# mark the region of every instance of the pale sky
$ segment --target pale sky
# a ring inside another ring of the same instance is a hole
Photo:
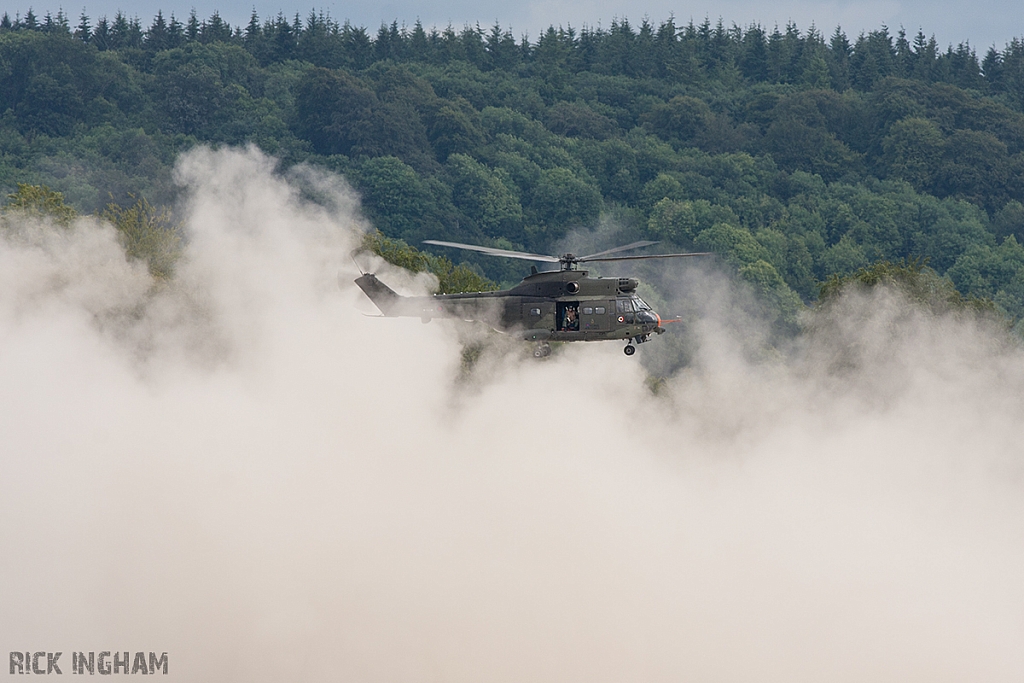
[[[839,24],[852,39],[861,32],[887,25],[894,33],[902,25],[912,37],[920,29],[936,37],[942,47],[968,40],[981,54],[993,45],[1002,50],[1011,38],[1024,35],[1024,3],[1005,0],[980,0],[967,6],[965,2],[914,0],[781,0],[777,2],[757,2],[750,0],[700,0],[684,3],[667,0],[531,0],[515,3],[491,0],[445,0],[428,3],[417,0],[386,0],[382,2],[321,0],[132,0],[91,0],[85,4],[86,13],[94,20],[103,14],[111,18],[119,8],[142,19],[147,27],[158,9],[184,20],[194,6],[200,18],[206,18],[216,9],[231,25],[246,24],[254,7],[262,20],[282,12],[291,18],[297,12],[304,18],[314,7],[341,21],[347,19],[374,32],[383,21],[412,25],[418,17],[426,27],[453,24],[457,29],[468,23],[488,27],[498,22],[518,37],[526,33],[533,39],[549,25],[608,26],[612,20],[624,17],[636,25],[646,16],[656,25],[671,15],[680,23],[709,17],[714,24],[720,16],[727,25],[734,23],[744,26],[756,21],[770,28],[793,20],[803,32],[812,24],[828,36]],[[48,0],[35,0],[32,6],[37,15],[59,9]],[[63,5],[75,25],[82,10],[82,5]],[[27,5],[4,8],[12,14],[25,11]]]

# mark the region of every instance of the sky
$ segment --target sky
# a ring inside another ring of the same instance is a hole
[[[790,354],[759,354],[748,346],[765,328],[740,305],[750,293],[716,269],[678,271],[664,311],[688,302],[700,315],[625,356],[620,343],[570,344],[538,362],[522,343],[461,322],[371,317],[373,306],[351,281],[359,275],[349,255],[365,229],[354,194],[341,178],[299,167],[282,176],[257,149],[194,149],[175,168],[187,198],[179,209],[188,239],[174,280],[156,285],[142,264],[125,260],[113,228],[89,216],[64,229],[17,216],[0,225],[0,594],[0,652],[62,652],[63,674],[71,674],[72,652],[168,652],[170,681],[588,682],[660,681],[1011,682],[1024,680],[1024,464],[1019,439],[1024,416],[1024,349],[969,319],[928,317],[887,292],[847,298]],[[693,362],[652,391],[645,367],[672,351],[676,333],[692,339]],[[423,293],[427,283],[370,258],[362,263],[399,291]],[[472,370],[461,365],[465,343],[481,344]]]
[[[95,0],[83,3],[89,17],[112,16],[120,9],[140,17],[147,26],[158,9],[183,19],[194,7],[201,18],[209,17],[215,9],[233,25],[247,23],[254,8],[262,19],[279,14],[307,16],[312,9],[322,10],[341,21],[346,19],[375,31],[383,21],[411,25],[419,18],[425,26],[480,24],[486,28],[498,22],[518,36],[526,34],[534,38],[549,25],[606,26],[614,19],[625,18],[636,25],[647,16],[655,24],[673,15],[679,22],[723,19],[725,23],[743,26],[756,22],[769,27],[795,22],[802,31],[813,25],[828,35],[839,25],[851,36],[887,25],[894,33],[901,25],[912,36],[922,29],[927,36],[935,36],[942,47],[968,42],[982,52],[994,45],[1001,50],[1010,39],[1024,35],[1024,4],[1010,0],[983,0],[970,4],[949,0],[934,2],[926,0],[832,0],[827,2],[808,0],[785,0],[769,3],[746,0],[703,0],[682,4],[664,0],[649,0],[643,4],[626,0],[532,0],[521,2],[450,0],[426,3],[416,0],[398,0],[343,2],[332,0],[313,5],[306,0],[204,0],[191,3],[180,0],[140,0],[129,5],[122,0]],[[34,11],[40,15],[59,7],[35,0]],[[65,12],[77,19],[82,9],[79,5],[64,5]],[[14,8],[24,13],[26,5]]]

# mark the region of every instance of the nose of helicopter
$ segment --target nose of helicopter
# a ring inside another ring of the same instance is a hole
[[[658,313],[649,309],[638,312],[637,316],[640,323],[650,331],[660,334],[665,331],[662,325],[662,319]]]
[[[660,316],[654,311],[649,309],[639,311],[637,314],[638,321],[643,324],[652,324],[660,327],[661,320]]]

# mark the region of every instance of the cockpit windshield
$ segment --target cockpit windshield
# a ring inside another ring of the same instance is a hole
[[[652,310],[650,306],[642,299],[638,296],[635,295],[631,297],[635,307],[639,311]]]
[[[655,323],[659,320],[657,316],[646,302],[638,296],[634,295],[628,298],[619,298],[616,302],[616,308],[619,315],[618,319],[620,323],[624,323],[633,324],[637,322],[642,323]]]

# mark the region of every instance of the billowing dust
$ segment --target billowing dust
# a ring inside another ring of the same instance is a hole
[[[171,678],[189,681],[1021,681],[1024,667],[1024,353],[977,324],[913,314],[889,294],[846,302],[835,323],[793,351],[750,359],[748,328],[729,322],[728,292],[693,281],[673,292],[705,310],[687,329],[693,359],[665,382],[652,384],[640,360],[673,348],[670,339],[655,340],[628,359],[617,343],[572,345],[539,362],[512,344],[452,323],[380,318],[351,281],[359,274],[349,255],[364,230],[354,196],[341,181],[308,170],[282,175],[259,152],[198,150],[179,163],[188,247],[173,283],[154,287],[143,265],[125,262],[112,229],[84,219],[68,231],[25,223],[0,240],[0,643],[5,651],[63,651],[68,675],[71,651],[167,651]],[[402,291],[424,290],[424,283],[379,263],[364,263]],[[463,343],[476,334],[486,349],[470,372],[463,368]]]

